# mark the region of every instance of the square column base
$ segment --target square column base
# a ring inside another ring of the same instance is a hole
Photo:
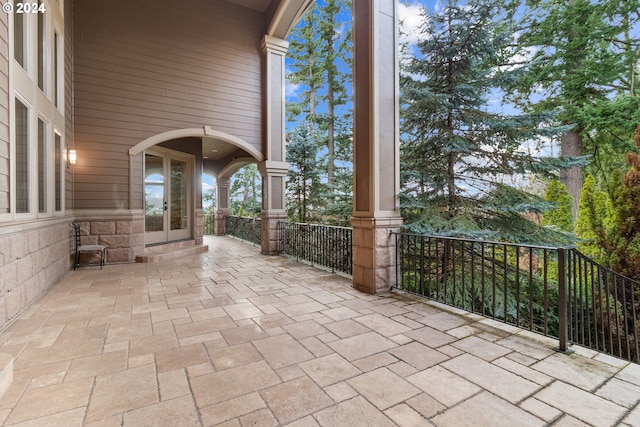
[[[278,227],[278,222],[288,220],[285,212],[267,212],[263,211],[261,214],[261,252],[265,255],[278,255],[280,247],[280,239]]]
[[[352,217],[351,221],[353,229],[353,287],[360,291],[372,294],[387,292],[396,284],[395,236],[389,233],[393,231],[399,231],[403,220],[399,217],[368,218],[360,217]]]
[[[230,215],[230,210],[226,209],[219,209],[215,212],[214,221],[214,234],[217,236],[224,236],[226,233],[226,229],[225,218]]]

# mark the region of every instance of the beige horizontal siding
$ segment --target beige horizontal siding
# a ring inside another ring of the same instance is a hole
[[[72,101],[73,95],[73,11],[72,7],[73,1],[68,0],[64,2],[64,75],[65,79],[64,90],[65,138],[63,143],[72,148],[74,139],[73,118],[73,105]],[[65,209],[73,209],[73,178],[71,168],[66,168],[65,177]]]
[[[174,129],[199,128],[205,125],[241,138],[261,151],[262,112],[261,81],[262,56],[260,42],[264,32],[264,16],[258,12],[220,0],[184,0],[179,2],[164,0],[115,0],[107,2],[74,2],[74,81],[74,139],[79,159],[75,171],[76,209],[122,207],[123,202],[129,203],[131,193],[131,209],[141,209],[143,196],[141,155],[129,160],[127,150],[148,137]],[[124,183],[119,180],[134,174],[135,182]]]
[[[0,13],[0,89],[0,129],[0,214],[10,212],[10,165],[9,154],[10,150],[9,141],[9,95],[5,88],[9,88],[8,77],[9,62],[8,41],[8,14],[4,13]]]

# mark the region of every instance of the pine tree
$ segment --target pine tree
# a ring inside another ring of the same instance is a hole
[[[339,16],[351,7],[351,2],[347,0],[325,0],[324,5],[319,9],[318,20],[319,40],[321,44],[321,52],[322,64],[326,74],[326,92],[322,98],[326,105],[327,113],[318,117],[322,124],[321,128],[326,131],[327,163],[327,180],[329,185],[333,185],[336,166],[336,135],[339,131],[340,126],[346,121],[346,125],[350,124],[350,114],[342,109],[349,101],[347,89],[351,84],[350,62],[351,44],[351,29],[349,24],[343,20],[339,22]]]
[[[533,52],[526,77],[515,84],[514,99],[523,106],[534,111],[547,110],[560,110],[560,122],[571,127],[561,137],[561,156],[580,157],[585,153],[585,138],[589,135],[603,130],[601,124],[608,117],[597,112],[613,101],[611,96],[627,73],[630,65],[630,52],[637,50],[637,45],[629,50],[620,48],[620,44],[629,43],[630,39],[624,40],[624,35],[633,24],[628,18],[639,8],[637,0],[622,1],[618,0],[593,1],[588,0],[528,0],[522,16],[520,35],[517,41],[524,52]],[[574,214],[577,214],[579,197],[582,185],[582,167],[576,166],[564,171],[561,179],[574,199]]]
[[[240,216],[247,216],[256,217],[260,214],[261,208],[260,196],[261,194],[261,181],[256,164],[250,164],[240,169],[233,175],[230,189],[231,195],[231,212]]]
[[[640,236],[640,155],[636,152],[629,152],[626,158],[630,168],[622,179],[622,185],[615,194],[614,202],[617,213],[615,227],[611,239],[613,249],[608,261],[608,265],[617,272],[635,280],[640,280]],[[640,124],[637,125],[634,139],[635,145],[640,149]]]
[[[538,141],[559,131],[548,124],[552,116],[544,111],[531,114],[509,115],[490,112],[487,107],[490,91],[522,77],[521,70],[516,67],[504,67],[510,58],[512,29],[494,19],[501,14],[500,3],[480,0],[461,1],[449,0],[440,14],[430,15],[424,9],[422,32],[424,38],[417,45],[418,55],[404,67],[402,77],[402,124],[401,167],[403,213],[405,220],[414,231],[501,239],[523,242],[547,242],[561,236],[546,228],[539,227],[525,218],[524,213],[541,213],[551,206],[541,198],[502,184],[506,177],[515,174],[539,173],[550,177],[564,164],[562,160],[534,156],[521,147],[528,141]]]
[[[313,212],[324,222],[345,224],[350,216],[350,207],[352,199],[352,180],[347,176],[352,169],[351,141],[348,137],[352,123],[350,110],[351,64],[351,19],[347,19],[351,12],[351,0],[326,0],[316,2],[295,29],[290,37],[289,71],[288,79],[291,84],[298,85],[301,89],[297,99],[287,103],[288,121],[297,126],[305,122],[309,127],[318,146],[318,166],[330,191],[326,192],[329,202],[325,205],[326,211],[318,206]],[[295,211],[304,211],[302,206],[294,206]]]
[[[321,180],[317,157],[317,143],[312,132],[307,124],[305,122],[289,133],[290,142],[287,148],[287,160],[290,164],[290,168],[287,174],[287,191],[290,202],[287,207],[289,217],[292,221],[306,223],[318,220],[317,211],[322,204],[322,200],[325,195],[324,186]]]
[[[598,261],[604,262],[608,257],[610,250],[609,226],[612,221],[613,210],[609,196],[598,188],[596,180],[592,175],[588,175],[585,179],[581,193],[579,204],[578,214],[575,227],[575,233],[580,240],[577,246],[579,250],[588,256]]]
[[[288,55],[289,60],[289,68],[287,78],[290,84],[297,85],[303,88],[297,95],[298,101],[287,101],[286,108],[289,121],[295,121],[300,115],[312,125],[315,123],[318,92],[323,83],[323,61],[317,58],[317,53],[320,49],[320,41],[317,36],[317,21],[318,7],[317,2],[294,29],[290,35]]]
[[[327,177],[329,184],[333,182],[335,167],[335,139],[341,122],[350,123],[350,113],[343,108],[350,102],[348,89],[351,85],[351,68],[350,64],[351,42],[350,20],[345,20],[342,15],[350,12],[351,1],[347,0],[326,0],[315,3],[295,29],[290,37],[290,70],[288,77],[290,83],[300,85],[303,89],[298,96],[298,101],[287,103],[288,119],[293,122],[297,120],[305,121],[316,130],[321,129],[326,137],[318,141],[327,148]]]
[[[563,231],[568,232],[572,232],[574,227],[572,210],[573,204],[572,198],[566,188],[559,180],[554,179],[550,181],[545,194],[545,200],[554,204],[554,207],[543,213],[542,218],[542,225],[549,226],[554,226]]]

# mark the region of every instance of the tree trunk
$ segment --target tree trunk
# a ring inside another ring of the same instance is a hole
[[[576,166],[561,171],[560,180],[566,187],[573,199],[573,204],[572,208],[574,221],[577,219],[578,209],[583,182],[583,178],[582,167]],[[560,155],[563,157],[578,157],[583,155],[583,143],[581,134],[576,131],[571,131],[562,135],[561,140]]]
[[[329,121],[327,131],[327,146],[328,152],[327,175],[328,184],[331,185],[334,183],[335,167],[335,143],[334,134],[335,130],[334,125],[335,116],[334,109],[334,100],[333,98],[334,94],[332,85],[328,84],[328,119]]]

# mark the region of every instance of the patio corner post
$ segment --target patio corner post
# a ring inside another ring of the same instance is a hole
[[[558,315],[559,327],[558,334],[559,344],[558,351],[568,353],[568,322],[567,289],[567,250],[564,248],[558,248],[557,252],[558,258]]]
[[[285,58],[288,48],[288,42],[265,34],[262,43],[264,56],[265,78],[263,93],[264,107],[264,130],[263,151],[265,160],[258,165],[262,178],[261,246],[262,253],[268,255],[279,254],[279,244],[278,222],[286,220],[286,204],[285,197],[286,175],[290,164],[286,163],[285,144],[286,135],[285,118]]]
[[[394,286],[396,274],[394,237],[389,231],[399,231],[402,221],[399,208],[399,87],[397,0],[353,0],[353,33],[354,129],[353,133],[354,161],[353,183],[354,199],[352,223],[353,229],[353,287],[371,294],[388,291]]]
[[[216,199],[215,222],[215,235],[221,236],[226,234],[225,221],[226,216],[230,215],[230,178],[226,177],[224,178],[218,177],[216,180]]]

